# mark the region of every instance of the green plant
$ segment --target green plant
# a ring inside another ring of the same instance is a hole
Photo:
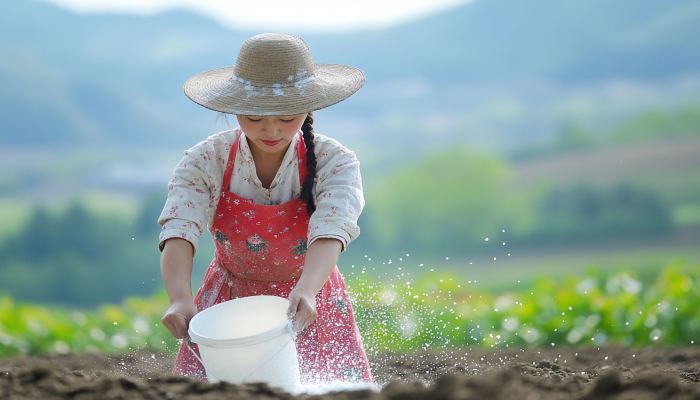
[[[413,280],[409,275],[394,277],[388,285],[362,277],[349,280],[352,302],[368,353],[471,346],[490,347],[623,344],[628,345],[691,345],[700,338],[700,267],[678,262],[665,267],[655,283],[646,287],[631,272],[623,270],[609,273],[591,268],[581,277],[558,280],[543,277],[528,289],[494,295],[477,289],[476,282],[462,281],[450,276],[427,276]],[[9,295],[0,295],[0,356],[53,352],[84,351],[114,352],[138,348],[174,351],[178,344],[161,324],[160,319],[168,307],[167,294],[162,290],[150,298],[128,297],[120,305],[106,304],[91,312],[14,302]]]
[[[593,269],[588,270],[584,278],[567,278],[563,282],[543,277],[526,290],[495,295],[479,291],[469,282],[458,282],[456,278],[437,278],[427,277],[385,287],[361,278],[354,280],[354,302],[359,324],[369,352],[402,351],[419,348],[439,348],[455,346],[487,346],[494,347],[554,345],[600,345],[610,343],[629,345],[662,344],[689,345],[699,339],[700,317],[700,268],[676,262],[665,269],[654,284],[646,288],[629,270],[607,273]]]
[[[159,321],[169,304],[166,294],[162,291],[149,298],[133,297],[125,299],[121,305],[106,304],[93,311],[77,310],[61,307],[48,307],[25,303],[17,303],[8,295],[0,295],[0,356],[6,356],[52,352],[61,353],[77,351],[113,352],[133,348],[149,348],[159,350],[173,350],[177,343]]]

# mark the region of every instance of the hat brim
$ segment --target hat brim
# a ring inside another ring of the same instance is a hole
[[[254,86],[234,79],[233,67],[220,68],[197,74],[186,81],[183,87],[184,94],[197,104],[212,110],[230,114],[260,116],[285,116],[301,114],[321,109],[335,104],[349,97],[362,87],[365,81],[365,75],[360,69],[350,66],[334,64],[316,64],[315,79],[305,83],[283,87],[264,87]]]

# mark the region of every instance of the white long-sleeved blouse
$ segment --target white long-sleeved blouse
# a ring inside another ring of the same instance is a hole
[[[157,221],[163,227],[159,239],[159,247],[162,252],[165,240],[176,237],[188,240],[196,250],[205,228],[205,221],[210,230],[220,197],[225,169],[233,143],[242,132],[239,128],[213,135],[186,151],[183,158],[174,170],[174,177],[168,184],[169,191],[165,206]],[[354,153],[335,140],[315,133],[315,153],[317,161],[317,172],[313,191],[316,209],[309,219],[308,244],[320,238],[335,238],[342,241],[344,251],[350,242],[358,236],[360,232],[357,221],[364,206],[364,201],[359,163]],[[293,141],[286,152],[281,165],[269,189],[263,187],[257,175],[254,162],[247,141],[242,139],[239,143],[229,190],[241,197],[251,199],[260,205],[277,205],[298,197],[301,189],[299,178],[297,151],[297,140]]]

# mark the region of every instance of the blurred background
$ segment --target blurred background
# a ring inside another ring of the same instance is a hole
[[[400,259],[403,272],[418,274],[434,269],[479,282],[482,289],[500,293],[544,275],[580,274],[587,265],[608,268],[629,267],[646,283],[655,279],[660,267],[676,259],[700,262],[700,3],[694,0],[574,0],[498,0],[442,1],[431,7],[416,1],[376,11],[371,4],[298,3],[282,17],[237,5],[202,8],[181,3],[177,9],[165,4],[142,9],[66,1],[1,0],[0,27],[0,290],[19,300],[90,307],[103,302],[117,302],[127,295],[150,295],[160,286],[157,218],[165,200],[167,183],[184,150],[218,131],[235,127],[234,118],[227,120],[189,101],[180,90],[186,78],[205,70],[233,65],[243,40],[260,32],[282,30],[305,38],[317,62],[349,64],[360,68],[368,75],[365,87],[347,101],[317,113],[316,131],[335,138],[357,153],[361,162],[367,205],[360,219],[362,234],[341,257],[339,266],[345,273],[364,267],[370,275],[395,274]],[[198,286],[213,255],[213,244],[206,236],[197,254],[193,279]],[[348,22],[329,18],[348,14]]]

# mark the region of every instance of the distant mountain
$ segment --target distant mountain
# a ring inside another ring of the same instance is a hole
[[[373,118],[397,107],[406,97],[401,93],[381,93],[385,83],[415,79],[453,89],[453,93],[421,96],[411,107],[423,110],[443,103],[457,113],[463,107],[459,85],[500,85],[532,81],[552,81],[562,86],[620,78],[653,81],[700,72],[700,3],[696,0],[527,0],[479,0],[449,11],[389,29],[340,34],[303,34],[318,62],[345,63],[363,68],[369,78],[362,94],[335,107],[350,116]],[[0,146],[52,146],[70,144],[162,145],[164,139],[178,148],[192,144],[211,123],[212,113],[191,104],[181,93],[181,84],[190,76],[204,70],[233,64],[242,41],[257,32],[230,31],[203,17],[184,12],[170,12],[150,17],[120,16],[78,16],[44,3],[27,0],[3,0],[0,26]]]
[[[656,1],[652,0],[576,0],[568,1],[546,0],[479,0],[456,9],[383,32],[364,33],[366,49],[370,61],[366,67],[386,77],[397,74],[422,76],[437,80],[513,80],[539,78],[577,81],[620,77],[654,79],[700,71],[700,2],[689,0]],[[346,57],[358,58],[358,53],[348,52]],[[358,38],[348,36],[348,41]]]

